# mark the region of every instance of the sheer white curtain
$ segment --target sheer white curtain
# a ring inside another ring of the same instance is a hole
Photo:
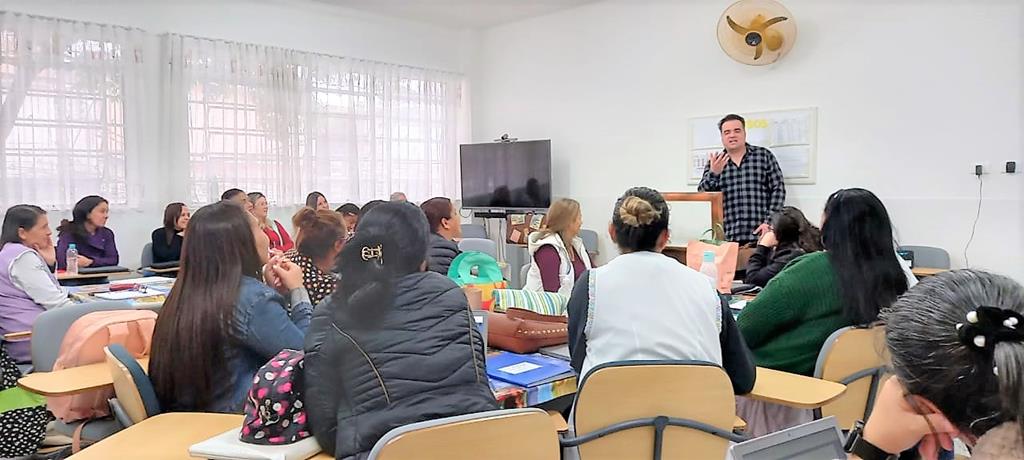
[[[147,57],[147,35],[140,30],[121,27],[43,18],[0,11],[0,170],[0,206],[31,203],[53,209],[69,209],[83,195],[100,194],[115,204],[136,207],[141,203],[140,156],[146,131],[143,113],[144,73]]]
[[[215,200],[222,190],[233,187],[263,192],[278,206],[301,204],[309,191],[320,190],[333,203],[351,201],[359,203],[388,196],[392,191],[404,191],[414,200],[457,195],[457,146],[466,132],[463,102],[464,78],[457,74],[268,47],[167,34],[164,47],[169,66],[167,103],[169,118],[165,125],[175,133],[188,132],[187,138],[172,139],[170,146],[187,156],[187,193],[193,202],[203,203]]]

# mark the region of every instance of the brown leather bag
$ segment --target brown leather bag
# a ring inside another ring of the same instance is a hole
[[[488,346],[517,353],[533,353],[543,347],[568,343],[567,317],[558,315],[544,315],[527,310],[516,308],[509,308],[504,314],[491,312],[488,315]]]

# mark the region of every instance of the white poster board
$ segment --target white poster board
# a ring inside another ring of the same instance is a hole
[[[775,156],[783,173],[785,183],[796,184],[814,184],[816,179],[816,142],[817,108],[799,109],[744,113],[739,114],[746,120],[747,143],[768,148]],[[717,125],[721,115],[690,119],[690,143],[687,159],[687,176],[689,184],[698,184],[701,178],[710,153],[722,151],[721,135]]]

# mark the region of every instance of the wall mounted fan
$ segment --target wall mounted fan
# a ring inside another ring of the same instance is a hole
[[[736,61],[749,65],[766,65],[776,62],[791,49],[796,40],[797,32],[795,20],[790,12],[780,3],[774,0],[741,0],[728,7],[720,18],[717,29],[718,40],[723,51]]]

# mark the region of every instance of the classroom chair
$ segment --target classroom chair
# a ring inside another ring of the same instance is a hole
[[[897,250],[904,251],[912,251],[914,255],[913,267],[929,268],[948,269],[951,267],[949,252],[941,248],[926,246],[900,246]]]
[[[597,232],[592,230],[584,229],[580,231],[580,236],[587,251],[591,256],[599,254],[598,245],[598,241],[599,237]]]
[[[130,310],[134,308],[128,303],[119,301],[104,301],[70,305],[46,311],[39,315],[33,325],[31,351],[34,370],[41,372],[51,372],[59,355],[62,341],[67,331],[75,321],[86,314],[99,311],[120,310]],[[87,422],[82,431],[82,440],[94,442],[100,440],[118,431],[123,427],[111,417]],[[71,437],[80,422],[66,423],[56,420],[54,430]]]
[[[492,240],[481,238],[463,238],[459,243],[459,250],[465,252],[482,252],[496,259],[497,259],[497,244]]]
[[[885,347],[885,329],[883,324],[868,328],[846,327],[838,330],[831,334],[823,346],[816,363],[814,377],[847,385],[846,391],[840,398],[813,411],[816,419],[835,415],[839,428],[850,429],[857,420],[866,420],[874,403],[875,397],[880,386],[887,378],[888,351]]]
[[[146,243],[142,250],[140,261],[140,267],[143,268],[151,267],[154,262],[154,257],[152,247],[153,247],[152,243]]]
[[[116,398],[109,400],[115,417],[123,427],[129,427],[161,412],[160,404],[148,375],[135,358],[121,344],[111,344],[104,349],[106,356],[106,361],[111,373]]]
[[[720,367],[710,363],[696,361],[655,360],[651,361],[622,361],[603,364],[594,368],[583,378],[575,397],[573,416],[574,435],[561,438],[561,446],[577,449],[580,460],[609,459],[627,459],[724,458],[730,442],[742,442],[745,437],[733,433],[735,418],[735,399],[729,377]]]
[[[549,415],[542,410],[533,408],[481,412],[414,423],[393,429],[384,435],[374,446],[368,456],[368,460],[402,460],[406,459],[429,460],[475,460],[481,458],[492,460],[558,460],[560,455],[558,435]],[[469,440],[479,440],[483,442],[466,442]]]
[[[462,238],[475,238],[488,239],[487,234],[485,226],[480,224],[461,224]]]

